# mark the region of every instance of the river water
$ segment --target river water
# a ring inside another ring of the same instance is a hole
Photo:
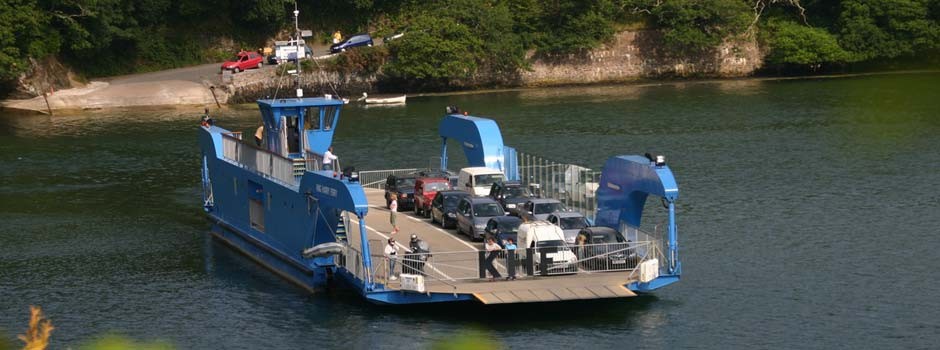
[[[0,115],[0,339],[18,347],[15,337],[26,329],[29,305],[41,305],[56,327],[52,334],[54,348],[77,347],[105,334],[117,333],[141,341],[163,340],[181,348],[422,348],[483,339],[507,348],[845,348],[935,348],[940,341],[938,282],[940,213],[940,73],[774,81],[737,81],[640,86],[562,88],[414,98],[401,108],[346,108],[334,142],[343,164],[365,169],[424,166],[437,152],[436,126],[445,106],[455,104],[475,114],[497,119],[507,144],[529,153],[598,168],[609,155],[664,153],[680,184],[679,219],[683,280],[648,296],[618,300],[490,307],[475,304],[398,307],[380,307],[363,302],[351,292],[337,288],[310,295],[206,236],[209,225],[201,213],[196,128],[200,109],[84,113],[57,117]],[[232,129],[251,130],[258,122],[254,106],[227,109],[217,122]]]

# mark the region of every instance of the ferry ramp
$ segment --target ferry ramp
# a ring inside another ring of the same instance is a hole
[[[480,278],[480,251],[484,248],[482,243],[472,242],[465,236],[456,234],[455,230],[445,230],[431,223],[429,219],[416,216],[410,211],[396,213],[400,232],[392,235],[392,227],[389,221],[389,211],[385,206],[384,190],[365,189],[370,211],[366,218],[367,236],[377,283],[383,284],[385,289],[413,293],[413,291],[404,291],[399,280],[390,279],[389,262],[383,255],[387,239],[393,237],[400,248],[399,257],[405,259],[411,233],[430,244],[431,256],[424,268],[426,293],[459,294],[468,294],[485,304],[544,302],[568,300],[628,297],[637,295],[625,286],[637,280],[636,269],[605,272],[581,273],[546,276],[529,276],[521,266],[517,268],[515,280]],[[352,247],[361,247],[359,224],[353,219],[353,224],[349,225],[348,243]],[[506,264],[502,260],[494,264],[503,278],[508,275]],[[394,273],[402,273],[402,261],[396,263]]]

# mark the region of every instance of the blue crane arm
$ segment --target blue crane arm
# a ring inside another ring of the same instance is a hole
[[[446,169],[447,159],[446,155],[447,139],[453,139],[460,142],[470,167],[479,167],[483,166],[494,169],[505,170],[504,151],[504,145],[500,130],[495,121],[491,119],[455,114],[449,114],[444,117],[439,126],[439,133],[443,140],[442,153],[442,169]]]

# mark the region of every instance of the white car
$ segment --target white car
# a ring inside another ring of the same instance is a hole
[[[551,259],[552,263],[548,268],[549,274],[568,273],[575,273],[577,270],[577,257],[571,250],[564,240],[564,234],[559,226],[543,221],[535,221],[533,222],[523,223],[518,230],[517,237],[519,249],[526,248],[535,248],[535,258],[537,262],[541,259],[541,255],[538,250],[546,249],[555,251],[546,254],[546,258]]]

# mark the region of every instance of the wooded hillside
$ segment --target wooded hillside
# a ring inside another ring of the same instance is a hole
[[[407,35],[377,53],[384,72],[394,79],[429,86],[445,86],[454,79],[464,79],[478,73],[510,74],[526,67],[526,53],[575,52],[596,47],[618,31],[644,29],[662,31],[662,50],[677,57],[711,50],[728,37],[743,35],[757,35],[767,54],[766,64],[777,68],[818,70],[847,64],[898,60],[913,61],[935,57],[940,50],[940,0],[466,0],[303,0],[299,2],[302,27],[314,30],[319,41],[326,41],[332,31],[340,29],[344,33],[371,32],[376,38],[403,30]],[[256,49],[292,25],[294,1],[274,0],[239,1],[217,0],[1,0],[4,4],[0,9],[0,80],[13,80],[27,69],[29,60],[54,56],[81,74],[90,77],[130,73],[219,61],[240,48]]]

